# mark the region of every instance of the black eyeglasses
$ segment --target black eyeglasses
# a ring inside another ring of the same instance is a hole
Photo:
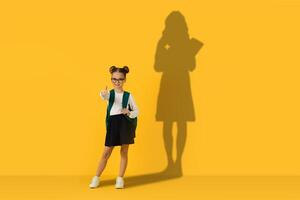
[[[124,78],[116,79],[117,78],[112,78],[110,79],[114,82],[118,82],[116,81],[120,82],[124,81]]]

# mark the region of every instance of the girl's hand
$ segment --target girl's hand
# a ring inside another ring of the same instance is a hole
[[[130,111],[126,108],[124,108],[120,111],[124,114],[125,114],[129,115],[130,113]]]
[[[102,90],[101,93],[103,96],[107,96],[108,94],[108,90],[107,85],[105,89],[106,90]]]

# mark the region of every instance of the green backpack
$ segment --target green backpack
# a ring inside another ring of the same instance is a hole
[[[111,89],[110,92],[109,102],[107,107],[106,122],[106,128],[108,128],[108,122],[110,111],[113,105],[115,97],[115,93],[114,89]],[[126,114],[124,114],[125,118],[130,122],[129,125],[129,132],[134,134],[134,138],[135,136],[135,132],[137,125],[137,117],[133,118],[131,118]],[[127,106],[130,94],[129,92],[125,91],[124,92],[122,100],[122,108],[126,108]],[[132,111],[132,109],[129,103],[129,110]]]

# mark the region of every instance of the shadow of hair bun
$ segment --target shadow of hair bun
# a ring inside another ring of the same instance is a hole
[[[127,66],[123,66],[123,70],[125,73],[129,73],[129,67]]]

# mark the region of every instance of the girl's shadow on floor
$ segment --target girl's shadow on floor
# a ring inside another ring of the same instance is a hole
[[[179,178],[183,175],[168,174],[167,172],[160,172],[156,173],[153,173],[141,175],[124,177],[125,184],[125,188],[133,187],[142,185],[149,184],[162,181],[167,180],[178,178]],[[115,184],[115,179],[111,179],[109,180],[101,180],[100,187],[105,186],[110,186]]]

